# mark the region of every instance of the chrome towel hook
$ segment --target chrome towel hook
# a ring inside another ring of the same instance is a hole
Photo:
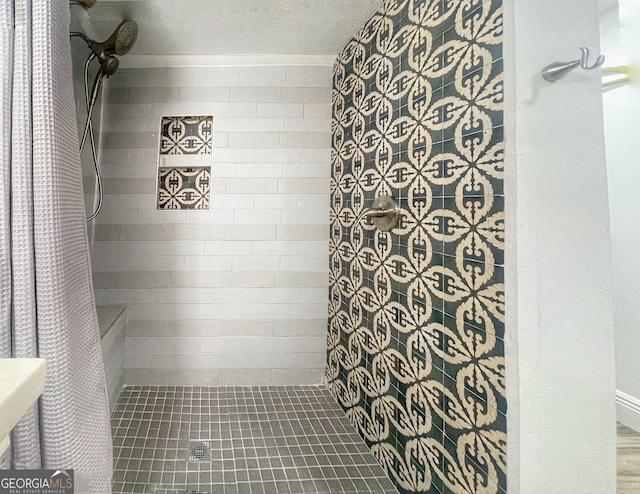
[[[580,59],[567,62],[555,62],[544,67],[542,71],[543,78],[549,82],[556,82],[565,77],[570,72],[576,68],[580,67],[584,70],[593,70],[602,66],[605,61],[605,55],[599,55],[593,65],[589,65],[590,52],[588,48],[584,47],[580,47],[581,55]]]
[[[590,56],[590,52],[588,48],[584,47],[579,47],[582,54],[580,61],[580,67],[585,70],[593,70],[600,67],[604,64],[605,60],[605,56],[603,55],[598,56],[594,64],[589,67],[588,62]]]

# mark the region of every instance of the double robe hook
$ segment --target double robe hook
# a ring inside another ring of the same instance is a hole
[[[580,47],[581,55],[580,59],[567,62],[555,62],[543,68],[542,75],[544,79],[550,82],[556,82],[565,77],[571,71],[579,67],[585,70],[593,70],[602,66],[605,61],[605,57],[602,55],[598,56],[595,62],[591,66],[589,63],[590,52],[588,48],[584,47]]]

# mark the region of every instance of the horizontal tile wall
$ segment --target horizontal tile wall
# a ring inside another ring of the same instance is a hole
[[[299,384],[320,382],[324,371],[327,310],[331,86],[331,67],[281,67],[199,68],[121,70],[109,80],[105,93],[101,156],[105,180],[105,208],[97,219],[92,253],[97,302],[101,305],[127,305],[129,309],[125,363],[127,384]],[[159,124],[162,115],[213,115],[215,119],[210,211],[155,211],[155,195]]]

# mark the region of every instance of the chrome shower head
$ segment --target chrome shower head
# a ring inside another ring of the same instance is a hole
[[[138,33],[138,26],[135,21],[125,20],[119,25],[108,39],[101,43],[92,42],[90,47],[102,61],[108,55],[124,55],[130,51],[136,41]]]

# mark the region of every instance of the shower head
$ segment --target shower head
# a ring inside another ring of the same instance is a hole
[[[100,60],[104,60],[107,55],[124,55],[130,51],[136,41],[138,33],[138,26],[135,21],[125,20],[119,25],[108,39],[101,43],[91,42],[90,47]]]
[[[124,55],[128,53],[136,42],[138,31],[138,24],[134,21],[126,20],[120,23],[120,24],[106,41],[99,43],[87,37],[84,33],[75,31],[70,33],[70,37],[79,37],[84,40],[92,52],[86,63],[90,63],[93,59],[97,58],[100,65],[100,71],[97,77],[100,79],[105,76],[109,77],[117,71],[119,66],[119,61],[115,55]]]
[[[101,65],[100,71],[106,76],[109,77],[115,73],[118,69],[119,65],[119,61],[116,57],[112,55],[107,55]]]

